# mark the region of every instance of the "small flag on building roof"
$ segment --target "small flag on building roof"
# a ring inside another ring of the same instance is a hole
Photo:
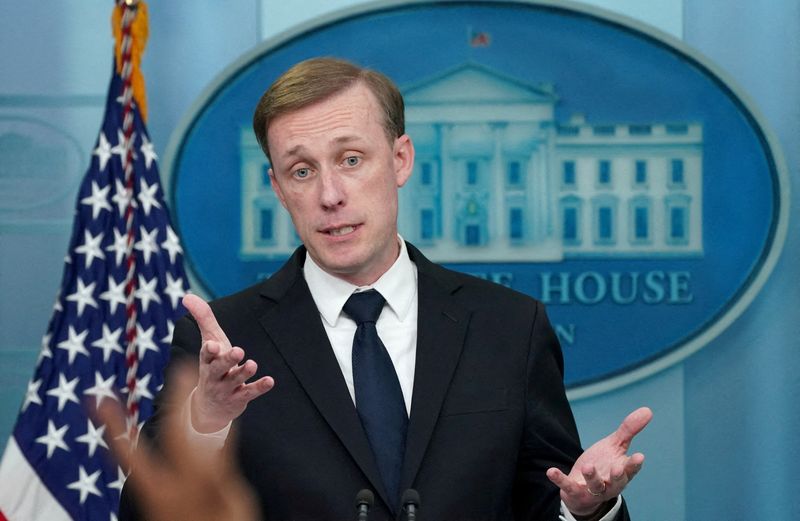
[[[28,385],[15,427],[0,463],[0,521],[116,520],[119,498],[125,475],[111,459],[104,436],[105,428],[90,413],[104,401],[119,401],[126,410],[130,435],[135,437],[141,424],[152,412],[152,401],[161,385],[174,321],[184,313],[180,299],[189,288],[182,263],[183,252],[167,212],[157,166],[157,158],[144,123],[144,84],[138,66],[147,35],[146,5],[122,2],[114,8],[113,23],[116,40],[116,57],[102,125],[87,172],[79,190],[75,220],[61,286],[33,376]]]
[[[477,31],[472,29],[474,28],[470,27],[468,29],[468,35],[469,43],[471,47],[488,47],[491,42],[491,38],[489,33],[484,31]]]

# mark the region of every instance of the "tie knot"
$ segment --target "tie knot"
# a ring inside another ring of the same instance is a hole
[[[370,322],[376,322],[382,311],[385,301],[384,297],[376,290],[372,289],[363,292],[353,293],[348,299],[343,308],[346,314],[354,320],[359,325]]]

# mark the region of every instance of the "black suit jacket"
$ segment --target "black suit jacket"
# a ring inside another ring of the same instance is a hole
[[[408,245],[409,255],[418,268],[418,330],[415,378],[401,489],[414,488],[420,493],[422,521],[557,520],[560,502],[558,490],[544,474],[551,465],[568,472],[581,450],[574,420],[563,388],[563,362],[559,344],[540,302],[501,286],[448,270],[429,262],[415,247]],[[389,505],[398,498],[387,498],[365,434],[302,273],[305,251],[302,247],[271,279],[212,303],[214,314],[234,345],[241,346],[259,367],[257,376],[272,375],[277,383],[272,391],[252,402],[236,423],[241,468],[257,492],[265,519],[285,521],[339,520],[355,519],[354,498],[360,489],[369,488],[377,495],[369,520],[393,519]],[[189,356],[196,361],[201,341],[196,324],[187,317],[175,326],[172,361]],[[127,492],[123,496],[120,521],[136,518]],[[149,427],[157,425],[158,412]]]

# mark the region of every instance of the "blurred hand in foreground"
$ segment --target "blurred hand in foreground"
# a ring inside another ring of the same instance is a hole
[[[147,519],[151,521],[215,521],[224,519],[234,521],[257,521],[260,516],[254,492],[235,467],[230,441],[225,449],[212,452],[200,450],[189,442],[186,436],[188,428],[179,408],[168,412],[163,421],[160,433],[161,451],[156,451],[144,438],[140,438],[138,445],[132,452],[131,443],[125,435],[125,420],[118,404],[106,401],[96,415],[107,427],[109,446],[122,468],[132,470],[128,481]],[[180,367],[172,373],[166,403],[173,402],[175,398],[188,396],[195,384],[196,378],[193,368]]]

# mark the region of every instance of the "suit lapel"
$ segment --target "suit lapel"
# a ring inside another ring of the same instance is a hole
[[[259,320],[310,399],[333,430],[377,491],[387,500],[372,452],[320,318],[300,269],[304,256],[304,251],[298,250],[293,257],[262,289],[262,295],[275,303],[266,307]]]
[[[453,295],[460,287],[460,283],[439,267],[431,263],[413,246],[408,245],[409,254],[418,267],[418,323],[416,364],[411,412],[401,484],[403,489],[411,486],[420,466],[437,421],[463,346],[470,315],[469,310],[457,303]]]

